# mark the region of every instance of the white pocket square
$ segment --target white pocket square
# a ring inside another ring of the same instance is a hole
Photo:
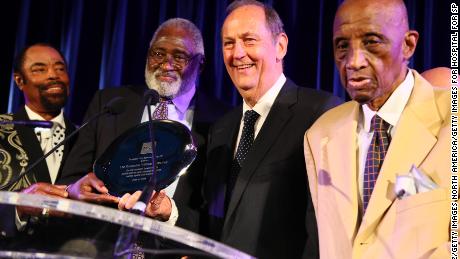
[[[413,164],[410,171],[406,174],[396,176],[396,181],[394,189],[396,195],[399,199],[419,193],[427,192],[438,188],[438,185],[432,181],[430,177],[425,174],[414,165]]]

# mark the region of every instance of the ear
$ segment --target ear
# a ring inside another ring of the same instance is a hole
[[[287,52],[288,42],[288,38],[286,34],[284,33],[280,33],[278,36],[276,44],[276,58],[277,62],[281,62],[285,56]]]
[[[15,83],[16,83],[18,87],[22,92],[24,84],[24,79],[22,75],[18,73],[14,73],[13,75]]]
[[[199,60],[199,69],[198,71],[200,75],[203,71],[205,67],[205,57],[203,56],[201,56]]]
[[[411,31],[406,32],[404,37],[403,48],[403,55],[405,59],[405,60],[409,60],[411,58],[415,51],[419,36],[418,32],[413,30],[409,30]]]

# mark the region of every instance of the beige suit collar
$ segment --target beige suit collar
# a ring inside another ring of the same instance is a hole
[[[413,91],[397,125],[394,135],[374,189],[373,193],[366,212],[364,216],[357,236],[354,244],[364,242],[375,229],[380,219],[388,208],[393,202],[395,198],[393,190],[395,178],[396,174],[401,174],[409,171],[412,164],[419,166],[436,142],[437,138],[435,137],[440,129],[442,122],[439,111],[434,100],[434,94],[432,86],[426,81],[414,70],[415,82]]]
[[[357,142],[356,131],[360,109],[360,105],[353,101],[351,104],[351,110],[346,117],[342,117],[336,124],[333,134],[329,135],[326,140],[326,148],[325,153],[326,155],[328,168],[323,173],[330,172],[330,175],[319,175],[319,179],[328,179],[328,184],[337,190],[335,193],[338,207],[336,211],[340,211],[340,216],[343,222],[353,222],[345,226],[348,237],[355,237],[357,230],[359,207],[358,203],[359,199],[357,181]]]

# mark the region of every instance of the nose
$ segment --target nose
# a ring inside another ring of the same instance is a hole
[[[246,51],[242,43],[243,42],[237,41],[235,44],[233,51],[233,55],[234,59],[241,59],[246,56]]]
[[[368,63],[366,56],[363,50],[358,47],[354,47],[356,48],[350,48],[350,49],[347,56],[346,68],[350,70],[360,70],[366,67],[367,67]]]
[[[160,66],[163,70],[170,71],[168,70],[173,70],[175,69],[174,65],[174,61],[172,55],[167,54],[164,61],[160,64]]]
[[[54,79],[59,78],[59,72],[55,70],[57,69],[53,68],[49,68],[48,71],[48,78],[50,79]]]

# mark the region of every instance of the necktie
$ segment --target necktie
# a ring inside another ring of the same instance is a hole
[[[160,98],[160,101],[157,106],[154,112],[153,113],[153,118],[157,120],[162,119],[168,119],[168,104],[172,103],[171,102],[171,100],[162,98]]]
[[[54,147],[60,143],[65,137],[65,131],[58,123],[57,125],[54,129],[53,134],[52,140],[53,138],[53,147]],[[62,159],[64,147],[64,145],[61,145],[55,152],[56,155]]]
[[[38,138],[42,149],[45,155],[48,152],[63,140],[65,136],[64,137],[65,132],[63,128],[59,124],[55,124],[52,129],[44,129],[36,132]],[[54,183],[57,177],[60,166],[62,159],[63,154],[64,146],[62,145],[54,152],[47,157],[46,160],[47,165],[50,176],[51,182]]]
[[[374,129],[374,134],[371,141],[367,154],[364,172],[363,191],[363,215],[367,207],[380,170],[381,166],[383,163],[391,138],[388,133],[388,129],[390,125],[377,115],[375,115],[371,121],[371,130]]]
[[[226,194],[226,204],[228,205],[235,183],[242,165],[248,153],[251,148],[254,141],[254,127],[259,115],[258,113],[252,110],[247,110],[244,115],[243,122],[244,122],[242,132],[234,160],[233,160],[228,182]]]

